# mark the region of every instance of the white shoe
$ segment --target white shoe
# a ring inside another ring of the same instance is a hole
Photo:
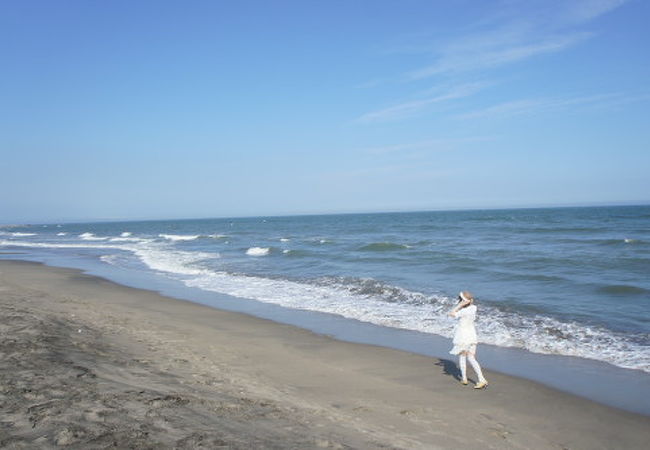
[[[474,389],[483,389],[487,387],[488,385],[487,379],[483,381],[478,383],[474,386]]]

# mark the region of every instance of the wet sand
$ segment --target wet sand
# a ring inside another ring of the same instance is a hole
[[[0,261],[0,447],[5,448],[236,448],[454,448],[614,449],[645,448],[650,439],[650,418],[604,406],[522,379],[486,371],[491,386],[479,392],[459,384],[454,362],[379,347],[339,341],[298,328],[166,297],[153,292],[125,287],[75,270],[48,267],[35,263]]]

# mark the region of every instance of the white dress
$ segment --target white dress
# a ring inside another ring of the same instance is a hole
[[[456,355],[464,351],[475,352],[477,341],[477,336],[474,324],[477,308],[475,305],[471,305],[460,310],[452,316],[459,319],[453,338],[453,347],[450,353]]]

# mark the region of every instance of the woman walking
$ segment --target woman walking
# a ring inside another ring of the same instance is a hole
[[[453,340],[453,347],[450,353],[455,355],[459,355],[459,365],[462,377],[460,382],[464,385],[468,384],[466,369],[466,362],[469,361],[478,377],[478,382],[473,389],[482,389],[488,386],[488,382],[484,377],[480,366],[475,357],[477,342],[477,336],[474,324],[476,316],[477,308],[474,304],[474,297],[469,291],[461,291],[458,298],[459,302],[455,308],[450,311],[449,315],[460,320],[456,328]]]

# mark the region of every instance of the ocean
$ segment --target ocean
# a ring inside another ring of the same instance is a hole
[[[155,277],[191,290],[232,296],[287,308],[326,313],[386,327],[450,337],[456,322],[445,314],[451,309],[460,290],[469,290],[477,297],[479,341],[499,347],[514,347],[534,353],[561,355],[597,360],[624,368],[650,373],[650,206],[453,211],[145,221],[0,226],[0,250],[8,257],[42,257],[68,259],[119,268],[137,274]]]

